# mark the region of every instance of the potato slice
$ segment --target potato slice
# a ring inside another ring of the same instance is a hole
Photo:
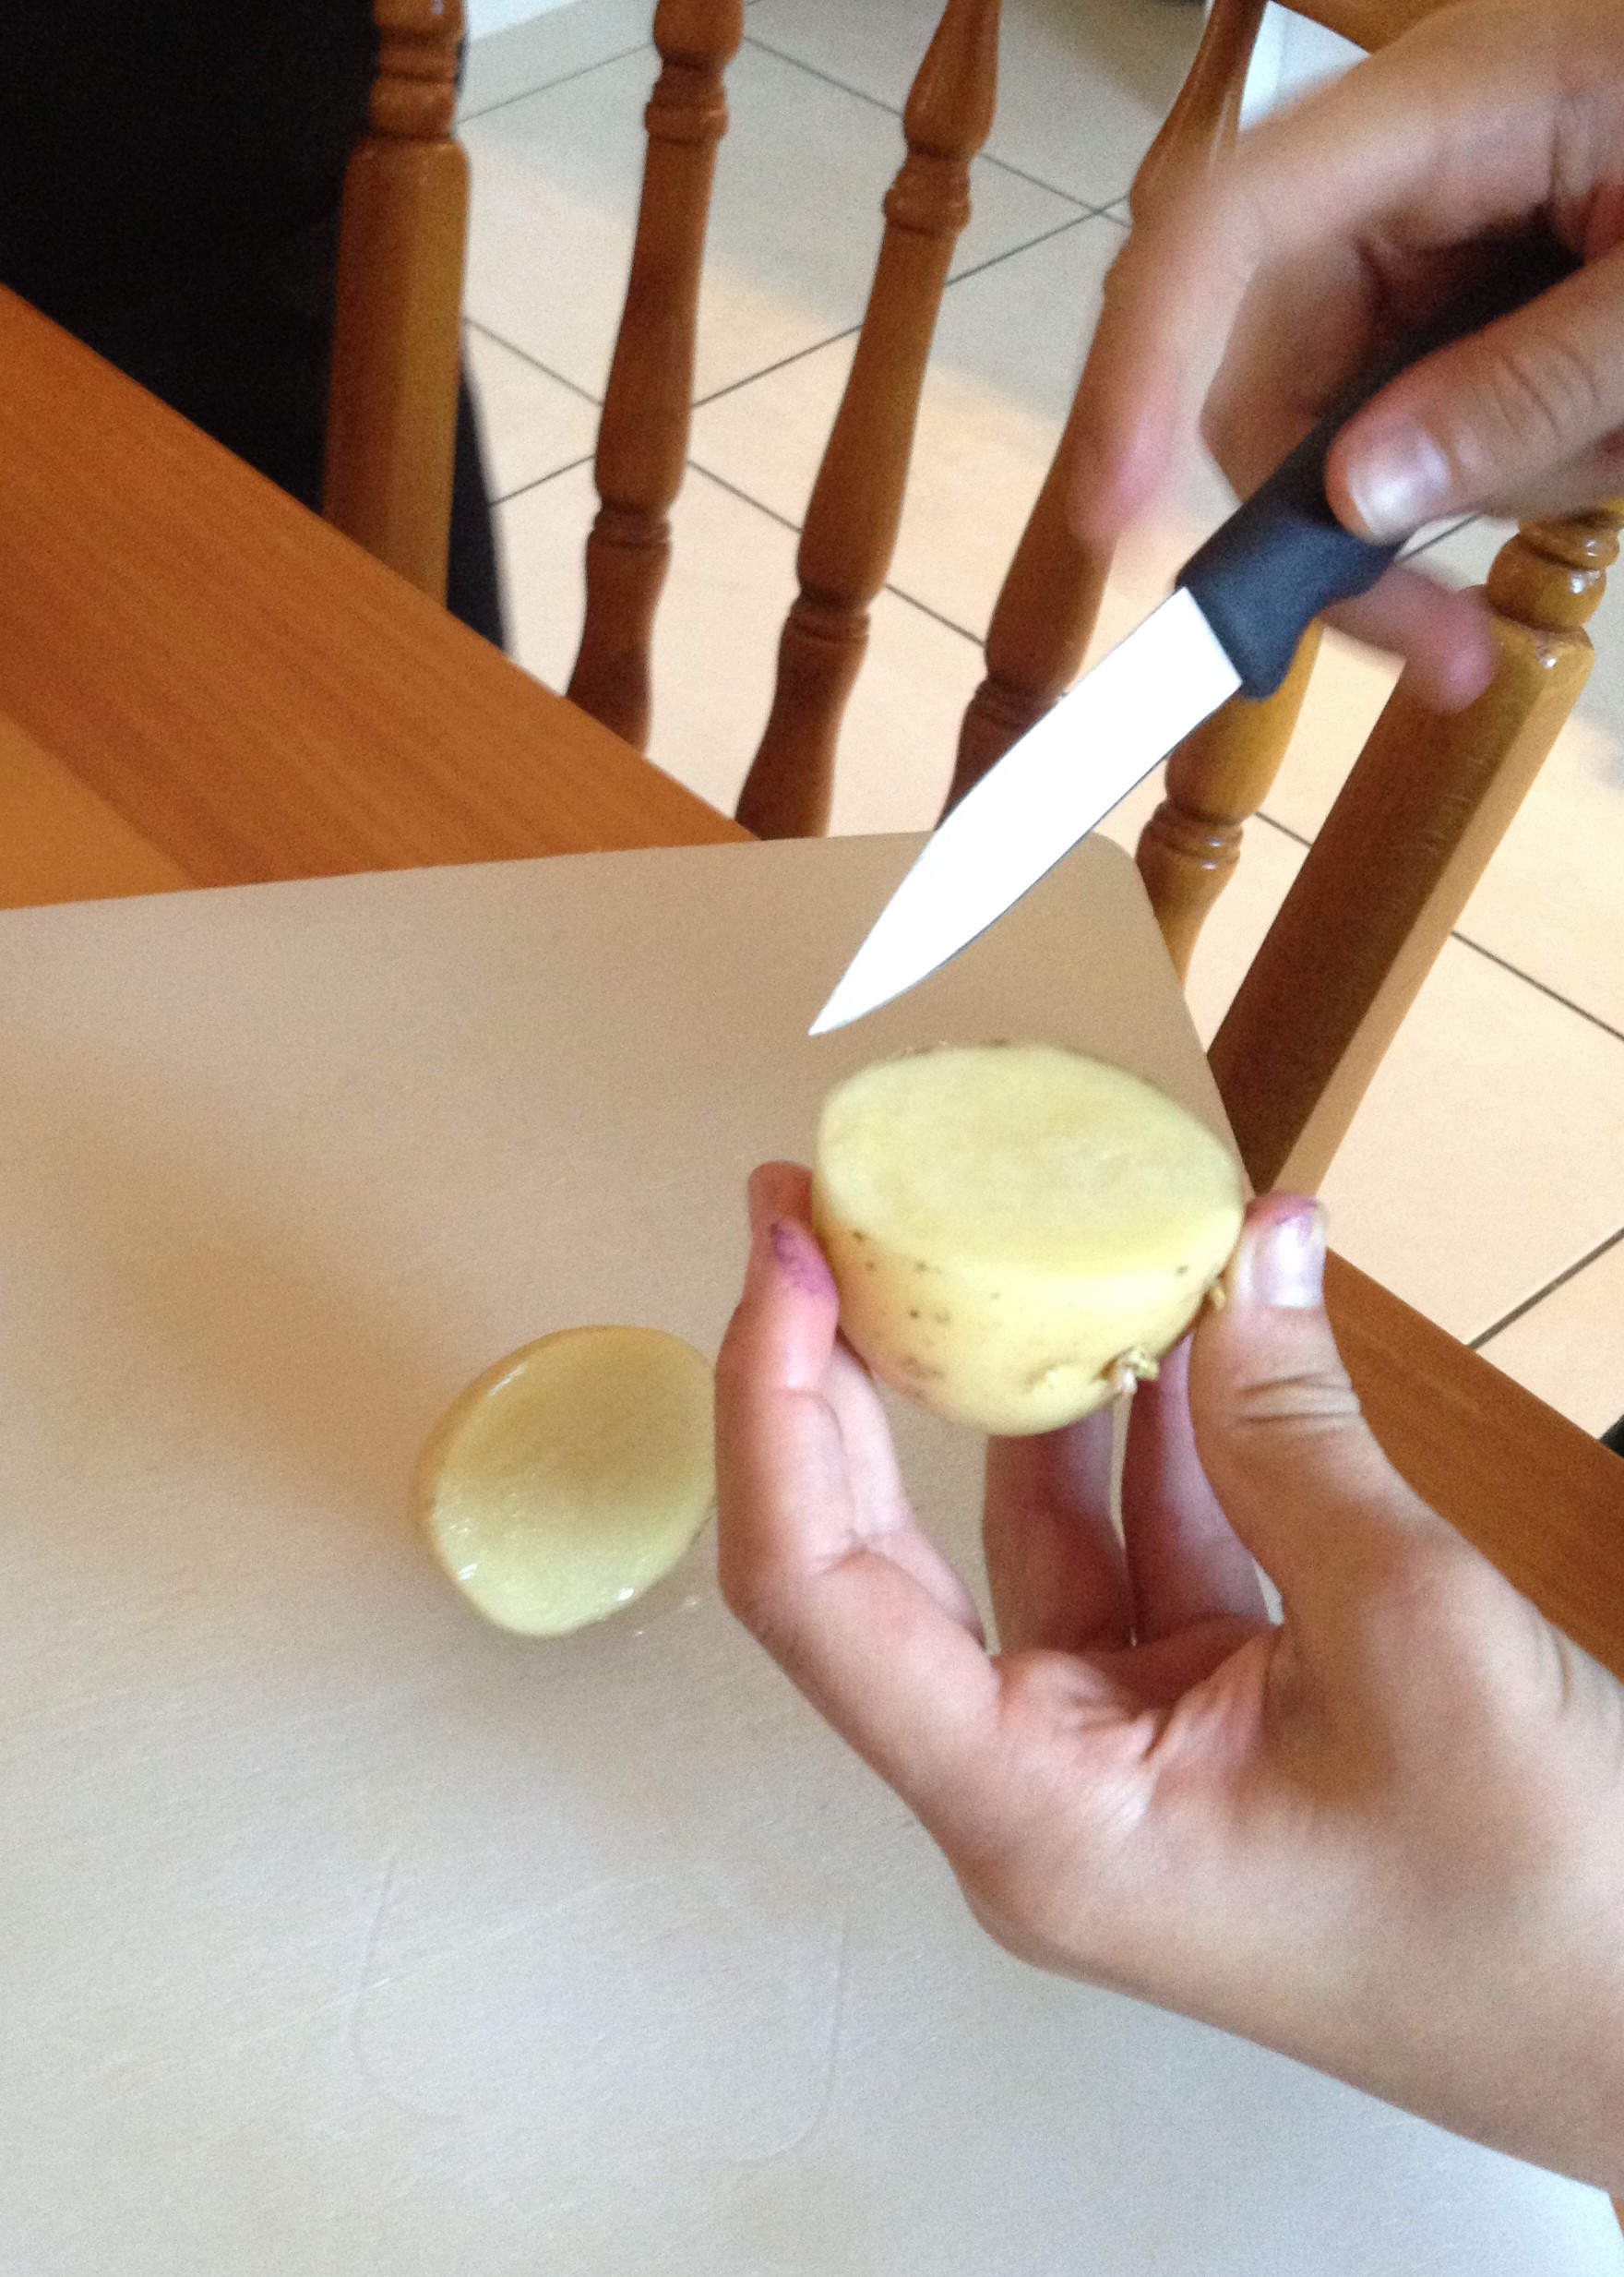
[[[561,1331],[523,1348],[489,1369],[456,1400],[423,1454],[418,1475],[418,1501],[432,1548],[452,1581],[498,1626],[528,1636],[559,1636],[604,1617],[636,1599],[675,1565],[703,1525],[714,1496],[713,1379],[710,1362],[682,1339],[647,1327],[591,1326]]]
[[[865,1068],[834,1089],[820,1115],[814,1174],[814,1223],[840,1287],[842,1332],[878,1375],[939,1414],[994,1433],[1020,1435],[1056,1428],[1105,1404],[1125,1361],[1144,1372],[1188,1328],[1236,1244],[1245,1206],[1240,1171],[1227,1146],[1185,1109],[1128,1072],[1048,1044],[945,1047]]]

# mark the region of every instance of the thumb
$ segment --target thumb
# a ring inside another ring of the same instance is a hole
[[[1616,246],[1524,307],[1422,361],[1388,386],[1342,429],[1327,462],[1327,488],[1333,509],[1347,526],[1375,540],[1400,538],[1445,515],[1500,505],[1522,511],[1557,512],[1596,505],[1624,485],[1624,361],[1618,353],[1624,324],[1624,246]]]
[[[1349,1581],[1390,1568],[1396,1552],[1448,1529],[1394,1470],[1368,1429],[1335,1345],[1320,1296],[1326,1242],[1323,1212],[1312,1199],[1276,1192],[1253,1204],[1224,1283],[1225,1303],[1203,1314],[1191,1345],[1189,1411],[1202,1467],[1236,1533],[1287,1598],[1302,1602],[1331,1590],[1343,1602]]]

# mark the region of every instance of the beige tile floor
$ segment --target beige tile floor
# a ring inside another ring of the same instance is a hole
[[[1341,1250],[1593,1431],[1624,1408],[1624,597],[1612,596],[1596,620],[1600,661],[1582,705],[1480,887],[1363,1108],[1325,1188]],[[944,786],[960,712],[979,674],[978,633],[1051,452],[1123,221],[1120,199],[1191,54],[1200,11],[1186,0],[1006,0],[998,119],[973,182],[974,207],[946,294],[901,542],[842,746],[834,827],[848,832],[927,828]],[[878,201],[901,157],[900,110],[938,0],[750,0],[712,210],[689,476],[675,517],[675,560],[657,637],[654,759],[710,799],[730,807],[767,710],[777,628],[792,593],[796,526],[851,353],[879,232]],[[635,217],[644,104],[654,67],[651,0],[575,0],[470,51],[461,129],[475,172],[468,316],[496,484],[514,647],[521,664],[555,686],[567,679],[580,619],[580,547],[594,503],[589,460]],[[1289,761],[1204,940],[1190,990],[1198,1023],[1210,1033],[1391,680],[1382,661],[1334,642]],[[1211,469],[1190,467],[1172,508],[1127,551],[1106,601],[1102,642],[1140,616],[1224,502]],[[1504,533],[1472,523],[1430,549],[1445,575],[1475,581]],[[1157,793],[1149,785],[1106,825],[1128,844]]]

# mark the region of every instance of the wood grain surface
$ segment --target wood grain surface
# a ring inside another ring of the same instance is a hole
[[[196,882],[177,863],[161,853],[12,720],[0,716],[0,909],[150,893],[185,888]]]
[[[1327,1302],[1343,1355],[1376,1435],[1403,1476],[1522,1592],[1585,1649],[1624,1678],[1624,1461],[1355,1267],[1333,1256],[1327,1274]]]
[[[703,843],[746,834],[364,553],[9,294],[0,293],[0,710],[194,882],[218,884],[643,845]]]

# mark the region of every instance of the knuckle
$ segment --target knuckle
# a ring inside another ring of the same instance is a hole
[[[1589,455],[1595,473],[1594,495],[1598,497],[1616,490],[1624,479],[1624,426],[1615,426],[1596,439]]]
[[[1439,443],[1469,485],[1494,482],[1511,449],[1520,461],[1540,453],[1560,460],[1608,424],[1605,378],[1592,356],[1562,331],[1548,328],[1522,330],[1496,351],[1484,353],[1477,376],[1475,417],[1453,437],[1440,435]]]
[[[1220,383],[1208,397],[1201,417],[1201,437],[1211,454],[1226,474],[1238,475],[1237,459],[1244,448],[1248,432],[1226,389]]]
[[[763,1643],[778,1623],[773,1588],[760,1558],[737,1543],[724,1520],[718,1528],[717,1576],[719,1591],[729,1612]]]
[[[719,1590],[730,1613],[782,1669],[793,1673],[797,1664],[800,1648],[799,1632],[781,1592],[774,1588],[770,1577],[746,1561],[720,1557],[719,1562]]]
[[[746,1564],[729,1551],[724,1535],[719,1542],[717,1566],[719,1592],[727,1610],[751,1634],[759,1634],[757,1613],[758,1597],[753,1577]]]
[[[759,1369],[747,1347],[736,1314],[718,1350],[713,1375],[715,1404],[719,1413],[730,1412],[743,1402],[755,1389]]]
[[[1509,1683],[1507,1607],[1516,1600],[1498,1573],[1443,1525],[1386,1533],[1365,1543],[1358,1559],[1358,1581],[1367,1636],[1385,1665],[1403,1669],[1413,1712],[1487,1733],[1501,1720],[1501,1697]]]
[[[957,1879],[970,1913],[985,1933],[1014,1959],[1038,1968],[1054,1966],[1054,1947],[1026,1919],[1022,1899],[997,1885],[972,1879],[961,1871]]]
[[[1361,1417],[1360,1403],[1345,1372],[1339,1368],[1317,1367],[1238,1381],[1231,1389],[1228,1421],[1236,1434],[1243,1438],[1260,1432],[1274,1433],[1284,1427],[1308,1435],[1340,1431]]]

